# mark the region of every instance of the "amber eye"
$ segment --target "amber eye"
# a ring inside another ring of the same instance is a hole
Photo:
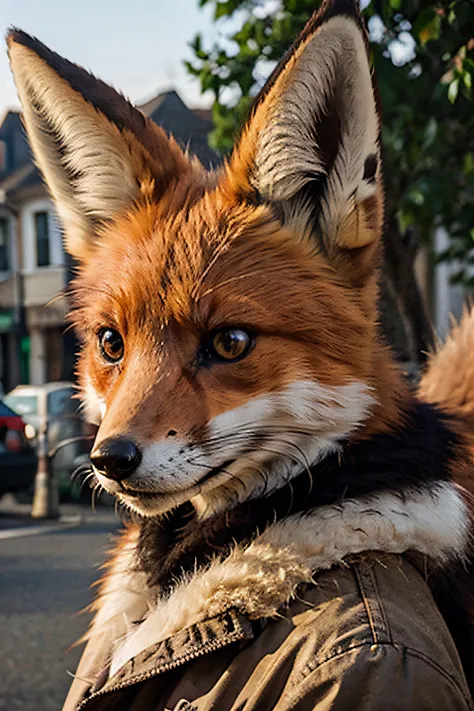
[[[252,336],[245,330],[238,328],[225,328],[217,331],[211,336],[209,352],[214,359],[221,361],[236,361],[244,357],[249,351],[253,343]]]
[[[102,356],[108,361],[112,363],[117,363],[122,359],[124,351],[124,343],[122,337],[119,332],[114,329],[109,328],[100,330],[98,335],[99,343],[99,348]]]

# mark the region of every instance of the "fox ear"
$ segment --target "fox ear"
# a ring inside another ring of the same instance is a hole
[[[383,194],[380,163],[378,107],[369,66],[366,32],[359,10],[351,0],[326,0],[274,72],[257,98],[251,115],[227,168],[226,185],[246,199],[267,202],[273,205],[283,222],[292,224],[306,234],[310,232],[320,240],[322,248],[330,252],[336,248],[351,249],[365,246],[377,240],[380,235],[383,217]]]
[[[20,31],[12,30],[7,37],[11,65],[23,110],[25,126],[35,158],[54,200],[65,231],[66,249],[77,258],[84,259],[93,245],[102,224],[114,218],[142,197],[162,195],[171,181],[190,168],[190,163],[175,142],[116,91],[83,69],[59,56],[37,40]]]

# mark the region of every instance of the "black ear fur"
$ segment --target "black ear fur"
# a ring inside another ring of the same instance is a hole
[[[151,153],[155,143],[146,144],[148,138],[145,128],[148,119],[121,94],[110,86],[96,77],[85,69],[62,57],[45,45],[39,40],[19,29],[11,28],[7,34],[7,42],[9,46],[13,43],[19,44],[32,51],[63,79],[89,103],[102,113],[121,130],[126,128],[132,132]]]

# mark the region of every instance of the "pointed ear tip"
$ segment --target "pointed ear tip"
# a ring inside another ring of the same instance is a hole
[[[46,49],[40,40],[18,28],[14,27],[9,27],[6,34],[6,42],[9,55],[14,47],[21,47],[31,51],[32,53],[41,54],[41,48]]]
[[[22,30],[15,27],[9,27],[6,34],[7,53],[12,66],[12,70],[14,70],[14,62],[17,58],[17,50],[27,49],[25,50],[35,51],[35,44],[40,44],[39,41]]]
[[[315,19],[318,26],[326,22],[335,17],[348,17],[354,21],[359,27],[365,27],[361,12],[359,0],[325,0],[318,11],[315,12]]]
[[[343,15],[360,18],[361,13],[359,0],[327,0],[325,10],[332,15]]]
[[[29,41],[30,43],[34,39],[26,33],[20,29],[13,26],[8,28],[5,36],[8,47],[10,47],[14,44],[20,44],[25,45]]]

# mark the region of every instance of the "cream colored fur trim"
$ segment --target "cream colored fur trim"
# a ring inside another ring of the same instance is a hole
[[[298,586],[311,581],[314,573],[342,563],[346,556],[372,550],[398,554],[411,550],[426,554],[437,564],[442,565],[450,560],[463,558],[469,536],[469,516],[462,496],[456,485],[445,483],[431,490],[411,491],[403,494],[383,493],[357,500],[349,499],[335,505],[318,508],[304,515],[294,515],[271,526],[247,548],[237,547],[229,557],[223,560],[217,559],[206,569],[182,581],[168,598],[162,599],[141,624],[127,635],[113,656],[110,673],[111,677],[126,662],[151,645],[194,623],[235,607],[255,619],[275,616],[294,595]]]
[[[134,621],[141,620],[156,602],[156,595],[148,588],[146,574],[137,571],[136,549],[139,536],[139,528],[130,530],[127,541],[111,565],[108,573],[105,577],[98,601],[98,611],[86,636],[87,639],[104,633],[108,628],[114,628],[114,632],[124,636]]]

